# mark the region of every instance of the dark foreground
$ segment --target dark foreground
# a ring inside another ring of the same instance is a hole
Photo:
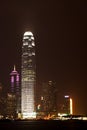
[[[87,121],[77,120],[68,120],[64,121],[56,120],[39,120],[23,121],[15,121],[3,120],[5,121],[0,121],[0,130],[47,130],[45,129],[50,130],[79,130],[79,129],[83,130],[87,130]]]

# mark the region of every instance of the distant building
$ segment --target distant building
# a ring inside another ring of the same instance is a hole
[[[22,59],[21,74],[21,107],[22,117],[25,118],[34,118],[36,117],[35,108],[35,94],[36,78],[36,69],[35,54],[35,46],[34,37],[32,33],[33,32],[28,32],[30,31],[26,32],[25,32],[23,36],[22,54]]]
[[[2,116],[5,116],[6,111],[7,110],[2,108],[6,108],[6,100],[4,95],[3,92],[4,91],[3,88],[2,84],[0,82],[0,118],[2,118]]]
[[[69,95],[65,95],[64,98],[63,102],[60,104],[62,104],[60,109],[59,112],[60,113],[67,114],[68,115],[73,114],[73,110],[72,101],[72,97],[71,99]]]
[[[40,103],[38,109],[38,111],[46,113],[44,114],[46,115],[50,114],[50,115],[54,114],[54,116],[57,112],[57,91],[55,86],[55,82],[51,81],[47,82],[49,83],[43,83],[41,92],[41,96]]]
[[[64,113],[69,114],[70,114],[70,97],[67,95],[65,95],[64,98],[64,109],[63,107]]]
[[[7,96],[7,108],[6,112],[7,110],[6,115],[8,118],[16,118],[17,117],[17,113],[16,108],[17,107],[16,102],[16,95],[11,93],[8,93]]]

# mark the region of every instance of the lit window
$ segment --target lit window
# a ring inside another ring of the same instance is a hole
[[[35,44],[36,43],[32,42],[32,46],[35,46]]]
[[[35,52],[32,52],[32,55],[35,55]]]

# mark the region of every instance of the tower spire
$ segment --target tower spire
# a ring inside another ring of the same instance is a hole
[[[14,64],[14,71],[16,71],[16,66]]]

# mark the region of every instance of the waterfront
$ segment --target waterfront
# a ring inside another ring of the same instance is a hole
[[[7,130],[5,129],[20,130],[43,130],[48,129],[52,130],[50,129],[55,130],[59,130],[63,129],[61,130],[67,130],[65,129],[70,130],[76,130],[83,129],[81,130],[87,129],[87,121],[79,120],[67,120],[63,121],[59,120],[28,120],[30,121],[24,120],[19,121],[9,120],[4,120],[0,121],[0,130],[4,129]]]

